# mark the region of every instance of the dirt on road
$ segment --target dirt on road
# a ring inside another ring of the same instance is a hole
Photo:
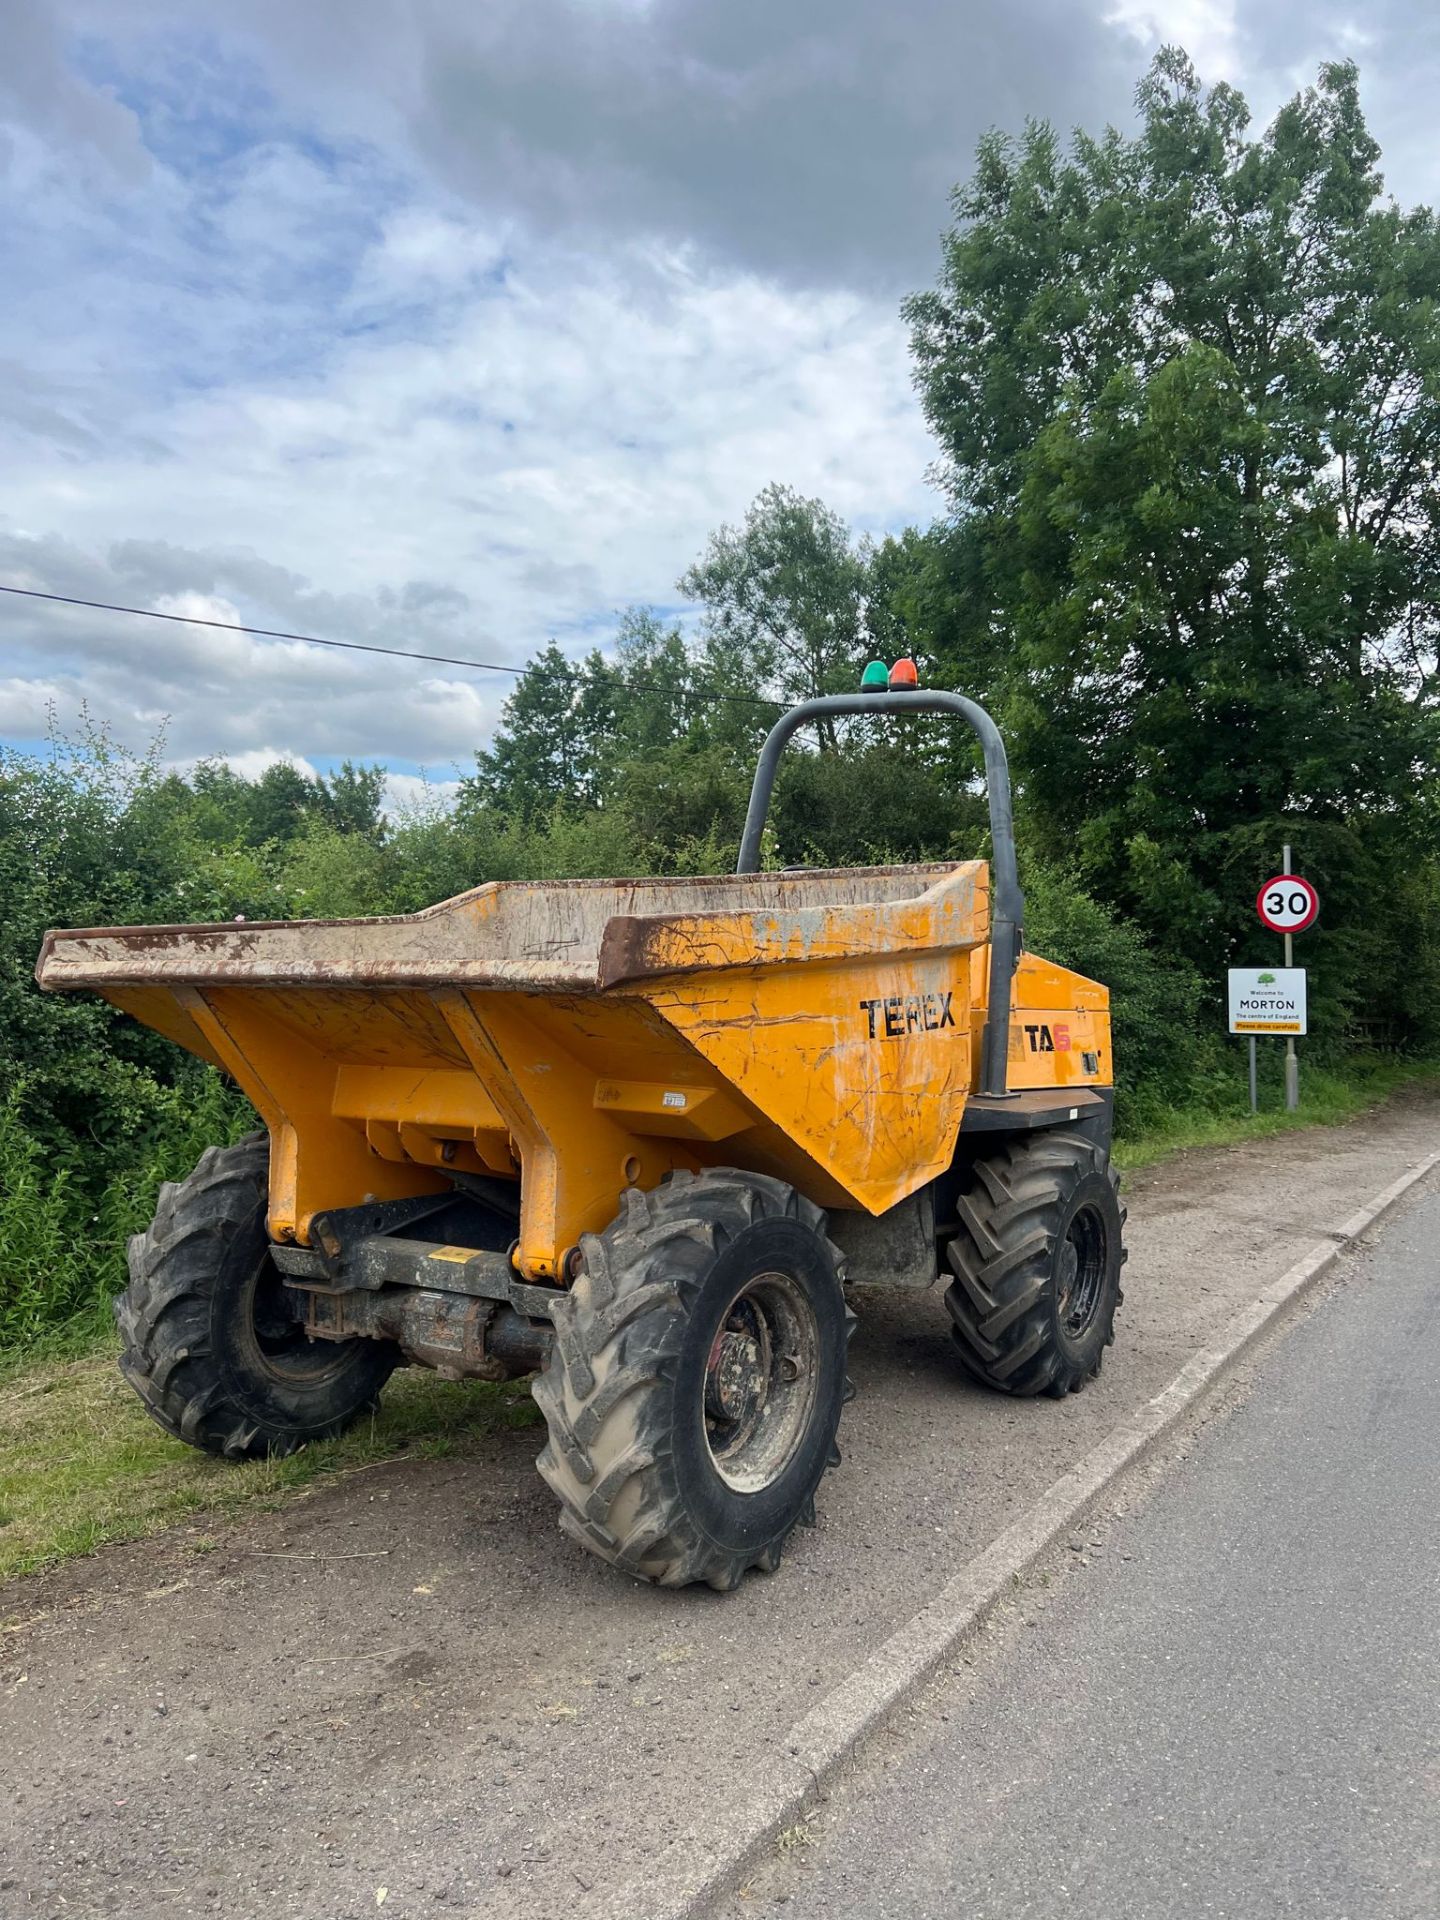
[[[1,1917],[124,1914],[330,1920],[445,1914],[581,1920],[672,1848],[686,1849],[700,1811],[737,1788],[757,1758],[1084,1451],[1162,1387],[1232,1312],[1438,1142],[1440,1098],[1414,1094],[1350,1126],[1178,1157],[1132,1176],[1126,1299],[1102,1378],[1067,1401],[1010,1402],[968,1384],[952,1360],[940,1294],[863,1294],[851,1365],[859,1391],[842,1424],[843,1465],[822,1486],[817,1528],[797,1534],[777,1576],[751,1576],[735,1594],[658,1592],[623,1580],[566,1542],[533,1465],[534,1431],[489,1435],[463,1458],[384,1463],[234,1526],[182,1529],[0,1590]]]

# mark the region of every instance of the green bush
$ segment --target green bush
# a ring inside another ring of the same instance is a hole
[[[1138,928],[1085,893],[1071,877],[1056,869],[1030,865],[1025,872],[1027,948],[1110,987],[1119,1128],[1133,1130],[1158,1107],[1187,1105],[1219,1063],[1219,1048],[1204,1038],[1201,1020],[1204,984],[1188,964],[1155,954]]]
[[[214,1071],[204,1068],[186,1088],[159,1091],[145,1135],[128,1139],[123,1159],[114,1155],[108,1177],[88,1182],[46,1148],[24,1119],[25,1085],[12,1086],[0,1106],[0,1368],[8,1356],[35,1349],[83,1346],[108,1324],[110,1302],[125,1280],[125,1251],[129,1237],[150,1223],[161,1181],[185,1177],[208,1145],[232,1141],[257,1123],[248,1103]]]

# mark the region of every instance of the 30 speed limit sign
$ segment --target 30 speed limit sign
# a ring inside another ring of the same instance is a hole
[[[1285,874],[1269,879],[1260,889],[1256,903],[1259,918],[1266,927],[1275,932],[1292,934],[1308,928],[1318,916],[1319,902],[1315,888],[1307,881],[1297,875]]]

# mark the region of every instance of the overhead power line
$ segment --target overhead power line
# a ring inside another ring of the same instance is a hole
[[[0,583],[0,593],[56,604],[305,644],[312,646],[523,677],[528,667],[336,639],[113,603],[108,603]],[[656,681],[616,677],[613,684],[627,691],[659,693],[681,699],[698,695],[729,704],[771,708],[783,705],[782,701],[730,691],[700,682],[687,689]],[[572,670],[561,676],[575,687],[584,686],[583,676]]]

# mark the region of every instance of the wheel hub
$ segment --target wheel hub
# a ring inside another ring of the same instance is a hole
[[[709,1348],[703,1387],[704,1428],[710,1455],[721,1477],[738,1492],[759,1492],[779,1477],[801,1443],[816,1400],[819,1383],[819,1332],[813,1309],[793,1276],[773,1271],[757,1275],[731,1303]]]
[[[1103,1295],[1107,1253],[1104,1223],[1092,1209],[1086,1208],[1076,1215],[1058,1252],[1056,1267],[1057,1314],[1062,1328],[1071,1339],[1082,1339],[1096,1316]]]
[[[712,1419],[743,1426],[753,1420],[763,1404],[767,1383],[759,1341],[750,1333],[726,1330],[714,1341],[706,1374],[706,1411]]]

